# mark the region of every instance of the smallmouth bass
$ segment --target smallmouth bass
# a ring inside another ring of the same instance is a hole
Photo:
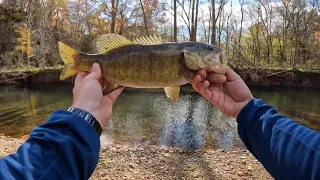
[[[71,77],[82,71],[90,71],[93,64],[98,63],[100,64],[103,76],[106,82],[104,89],[104,95],[121,86],[133,88],[164,88],[166,95],[174,104],[179,100],[180,86],[190,82],[193,77],[194,72],[198,70],[209,66],[216,65],[217,72],[227,63],[225,53],[219,47],[202,43],[196,42],[168,43],[164,43],[156,37],[143,37],[131,41],[120,35],[114,34],[103,34],[97,38],[97,47],[99,54],[89,54],[81,52],[59,41],[59,47],[60,55],[65,65],[63,70],[60,75],[61,80]]]

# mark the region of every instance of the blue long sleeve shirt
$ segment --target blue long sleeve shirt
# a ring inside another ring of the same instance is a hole
[[[0,159],[0,179],[6,180],[17,179],[89,179],[93,172],[98,162],[100,146],[99,136],[95,129],[80,117],[64,110],[60,110],[53,113],[51,117],[47,122],[40,126],[35,128],[31,133],[29,139],[23,144],[21,146],[16,153]]]
[[[86,122],[79,117],[63,110],[55,111],[49,120],[44,124],[34,129],[30,135],[30,138],[18,149],[17,153],[10,155],[0,159],[0,179],[88,179],[92,174],[98,162],[100,146],[98,133]],[[240,137],[248,149],[263,165],[272,176],[276,179],[320,179],[320,134],[284,116],[278,114],[274,108],[266,104],[261,100],[257,99],[253,99],[240,113],[238,117],[238,130]]]
[[[257,99],[252,99],[247,105],[239,114],[237,119],[238,123],[238,132],[240,137],[248,149],[261,163],[270,174],[276,179],[291,180],[295,179],[304,180],[320,180],[320,133],[319,133],[288,118],[277,113],[276,109],[269,105],[265,104],[263,100]]]

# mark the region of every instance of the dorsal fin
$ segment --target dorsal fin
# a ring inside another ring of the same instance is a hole
[[[97,49],[99,53],[100,54],[104,54],[111,50],[125,46],[134,44],[136,44],[131,41],[120,35],[111,33],[109,34],[104,34],[99,36],[97,40]]]
[[[145,37],[141,37],[136,39],[133,41],[135,44],[148,45],[154,45],[161,44],[163,43],[161,39],[154,35],[154,36]]]

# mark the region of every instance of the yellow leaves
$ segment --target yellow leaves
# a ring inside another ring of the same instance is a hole
[[[318,31],[314,33],[315,38],[319,40],[320,42],[320,31]]]
[[[99,13],[96,13],[90,17],[90,21],[92,33],[94,35],[98,35],[108,33],[112,30],[110,28],[111,26],[111,21],[108,21],[101,17]],[[117,34],[121,34],[125,28],[126,29],[129,25],[129,23],[127,17],[122,17],[120,18],[116,18],[115,21],[115,33]]]
[[[27,54],[28,58],[32,57],[33,55],[33,49],[31,45],[32,43],[31,39],[32,33],[30,28],[25,24],[21,27],[18,27],[16,31],[20,36],[17,40],[19,41],[20,45],[16,47],[16,49],[21,51]]]
[[[70,2],[69,1],[71,0],[58,0],[58,7],[61,8],[68,8]]]

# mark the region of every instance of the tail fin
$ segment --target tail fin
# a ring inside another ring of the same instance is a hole
[[[60,55],[65,65],[65,66],[60,75],[60,80],[63,80],[73,76],[77,74],[79,72],[73,67],[75,67],[75,63],[77,58],[80,53],[80,52],[61,42],[59,42],[59,47]]]

